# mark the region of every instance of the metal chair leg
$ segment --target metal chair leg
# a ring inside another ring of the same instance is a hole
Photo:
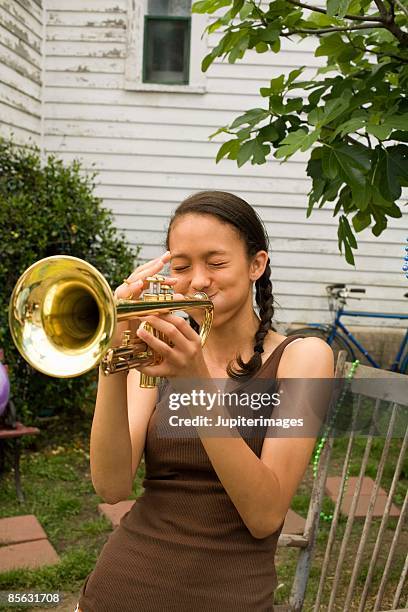
[[[17,437],[14,442],[15,442],[14,447],[14,465],[15,483],[17,498],[20,503],[24,503],[25,501],[24,494],[21,487],[20,470],[20,441]]]

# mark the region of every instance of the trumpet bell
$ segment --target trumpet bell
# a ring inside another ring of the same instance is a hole
[[[116,311],[114,299],[109,285],[101,273],[89,263],[71,256],[52,256],[35,263],[26,270],[18,281],[11,296],[9,314],[9,324],[13,339],[20,353],[34,368],[47,375],[60,378],[68,378],[82,374],[94,368],[108,348],[116,323]]]

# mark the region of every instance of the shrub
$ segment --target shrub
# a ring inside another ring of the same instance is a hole
[[[29,265],[44,257],[61,254],[69,254],[86,260],[100,270],[112,287],[117,285],[133,268],[137,253],[127,245],[124,235],[117,232],[111,212],[102,207],[102,201],[93,194],[95,174],[86,176],[77,160],[68,166],[52,155],[42,162],[38,150],[17,148],[12,142],[0,139],[0,247],[2,255],[0,259],[0,345],[5,351],[5,359],[9,366],[12,392],[19,416],[23,418],[45,413],[51,408],[52,412],[80,410],[87,410],[94,402],[96,383],[96,371],[71,379],[57,379],[38,373],[25,362],[16,349],[10,335],[8,324],[8,306],[11,293],[18,278]]]

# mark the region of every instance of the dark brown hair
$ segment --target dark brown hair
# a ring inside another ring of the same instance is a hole
[[[267,234],[261,219],[250,205],[242,199],[230,193],[219,191],[205,191],[191,195],[178,206],[170,221],[166,241],[166,247],[169,248],[169,238],[172,224],[182,216],[190,213],[211,215],[234,227],[245,244],[246,252],[249,259],[262,249],[268,252],[269,242]],[[227,365],[227,374],[234,379],[239,380],[253,376],[262,366],[261,355],[264,351],[263,345],[265,337],[272,326],[272,321],[274,313],[274,300],[272,290],[270,262],[269,258],[263,274],[255,283],[255,298],[259,309],[260,323],[254,339],[254,353],[248,362],[244,362],[239,354],[236,359],[239,369],[234,368],[231,362]],[[191,325],[197,331],[199,326],[190,318]]]

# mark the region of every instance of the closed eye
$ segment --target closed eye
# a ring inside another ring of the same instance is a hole
[[[226,264],[226,262],[220,262],[218,263],[210,263],[209,265],[213,267],[220,267]]]
[[[189,266],[184,266],[180,267],[174,267],[172,270],[176,272],[184,271],[184,270],[188,269]]]

